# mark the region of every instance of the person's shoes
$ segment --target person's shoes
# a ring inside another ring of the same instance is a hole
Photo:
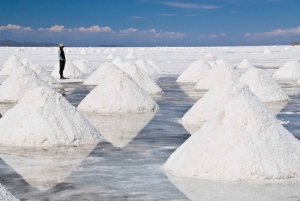
[[[62,76],[60,76],[60,79],[69,79]]]

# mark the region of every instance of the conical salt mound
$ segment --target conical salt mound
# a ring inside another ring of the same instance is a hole
[[[212,68],[209,64],[202,60],[200,60],[193,63],[180,75],[176,81],[177,82],[197,82],[203,78],[204,76],[208,74],[208,73]]]
[[[83,48],[80,53],[81,54],[87,54],[87,53],[86,49]]]
[[[210,89],[217,84],[221,82],[228,81],[238,81],[239,77],[240,77],[239,73],[234,70],[235,69],[231,67],[226,65],[217,65],[209,71],[207,75],[205,76],[199,81],[197,83],[195,86],[196,89]]]
[[[86,85],[97,85],[101,83],[105,78],[110,77],[114,77],[117,71],[118,73],[119,68],[113,64],[109,62],[105,62],[91,75],[87,78],[83,84]]]
[[[5,76],[9,75],[15,70],[24,65],[23,64],[15,55],[12,55],[2,66],[2,70],[0,71],[0,75]]]
[[[37,87],[42,86],[49,86],[47,83],[32,70],[28,67],[20,67],[11,74],[0,86],[0,102],[16,102],[18,101],[29,91]]]
[[[219,59],[215,61],[217,65],[230,65],[223,59]]]
[[[79,59],[81,60],[77,60],[73,61],[73,63],[79,70],[85,74],[91,74],[95,71],[94,70],[85,59]]]
[[[268,48],[262,53],[265,54],[271,54],[272,53]]]
[[[126,60],[137,60],[136,56],[132,53],[130,51],[129,54],[123,59]]]
[[[96,112],[100,113],[105,112],[148,112],[158,110],[158,106],[152,99],[147,92],[144,91],[128,74],[121,70],[119,70],[113,76],[109,76],[106,78],[84,98],[78,107],[78,110],[92,112]]]
[[[212,180],[246,181],[278,180],[295,178],[300,176],[300,142],[279,123],[274,116],[266,108],[258,98],[254,94],[251,96],[240,96],[231,98],[218,113],[201,128],[181,145],[169,158],[163,167],[172,175],[187,177],[194,177]]]
[[[63,86],[54,78],[40,66],[37,64],[33,64],[35,65],[31,65],[30,68],[38,74],[41,79],[48,83],[48,85],[49,85],[53,88],[59,88]]]
[[[143,60],[137,60],[136,59],[135,64],[141,68],[143,70],[150,76],[153,76],[158,75],[158,72],[151,66],[146,62]]]
[[[243,59],[241,63],[237,66],[237,69],[249,69],[255,67],[247,60],[249,59],[244,58],[246,59]]]
[[[299,60],[291,60],[287,62],[273,74],[273,78],[276,79],[300,79],[300,67]]]
[[[275,80],[274,80],[263,70],[259,69],[252,67],[254,68],[249,69],[245,74],[241,76],[240,81],[242,83],[249,86],[249,88],[262,102],[266,102],[281,101],[289,100],[288,96]]]
[[[25,58],[19,61],[21,61],[21,62],[24,66],[28,66],[32,65],[32,61],[29,59]]]
[[[151,60],[147,60],[148,64],[155,69],[158,73],[162,73],[162,71],[155,62],[150,59]]]
[[[75,66],[72,60],[68,57],[66,57],[66,61],[65,66],[63,73],[64,77],[71,78],[77,78],[81,79],[85,76],[83,72],[81,72],[81,70]],[[54,78],[58,78],[60,77],[59,70],[59,63],[57,63],[54,68],[54,70],[51,74],[51,76],[56,77]]]
[[[75,109],[63,96],[52,89],[44,86],[32,90],[25,95],[15,107],[6,112],[5,116],[0,119],[0,145],[5,146],[45,146],[68,145],[73,145],[93,143],[98,140],[101,140],[101,136],[91,124],[83,117]]]
[[[205,58],[215,58],[215,56],[211,53],[209,53],[205,55]]]
[[[127,73],[138,83],[140,87],[144,89],[147,93],[152,94],[161,94],[163,93],[162,89],[158,86],[146,72],[141,69],[132,61],[126,61],[123,65],[121,69]]]
[[[6,190],[4,186],[0,184],[0,200],[7,201],[19,201],[19,199],[17,199],[7,190]]]
[[[115,59],[113,55],[111,54],[107,56],[106,59],[107,60],[114,60]]]
[[[118,55],[113,61],[112,63],[118,67],[121,68],[124,62]]]

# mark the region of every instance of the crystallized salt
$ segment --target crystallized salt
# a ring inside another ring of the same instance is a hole
[[[155,62],[151,59],[150,59],[146,61],[148,62],[148,64],[155,69],[158,73],[162,73],[162,71]]]
[[[85,75],[84,74],[80,69],[75,66],[72,60],[68,57],[66,57],[66,61],[65,66],[63,73],[64,77],[71,78],[84,78]],[[59,72],[60,66],[60,65],[61,64],[57,63],[54,68],[54,70],[51,74],[51,76],[56,77],[54,78],[59,78],[60,76]]]
[[[2,70],[0,71],[0,75],[4,75],[5,76],[9,75],[15,70],[24,65],[23,64],[15,55],[12,55],[2,66]]]
[[[91,74],[95,71],[94,70],[90,65],[85,59],[82,59],[78,60],[72,61],[75,66],[82,72],[85,74]]]
[[[200,61],[196,61],[189,66],[178,78],[176,81],[177,82],[197,82],[203,78],[204,76],[208,74],[208,73],[212,68],[208,63],[202,60],[198,60]]]
[[[273,78],[276,79],[300,79],[300,67],[299,60],[291,60],[287,62],[273,74]]]
[[[38,74],[40,78],[46,82],[53,88],[59,88],[63,86],[54,78],[40,66],[37,64],[33,64],[35,65],[31,65],[30,68]]]
[[[136,59],[135,64],[138,66],[146,72],[149,76],[153,76],[158,75],[158,72],[150,65],[148,64],[150,63],[143,61],[145,60],[137,60]]]
[[[5,146],[45,146],[68,145],[74,145],[92,143],[98,140],[101,140],[101,136],[89,122],[77,112],[75,108],[60,94],[49,87],[42,86],[32,90],[25,95],[24,96],[15,107],[6,112],[5,116],[0,119],[0,145]]]

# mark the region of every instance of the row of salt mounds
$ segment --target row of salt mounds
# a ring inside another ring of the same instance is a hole
[[[243,59],[241,63],[237,66],[237,69],[249,69],[255,67],[247,60],[249,59],[244,58],[246,59]]]
[[[150,76],[154,76],[158,75],[158,73],[149,63],[144,61],[145,60],[137,60],[136,59],[135,64],[138,66],[143,70]]]
[[[16,102],[20,100],[27,92],[37,87],[42,86],[49,86],[46,82],[39,77],[35,72],[28,67],[23,66],[14,71],[0,86],[0,102]]]
[[[75,145],[93,143],[97,140],[103,139],[93,126],[83,117],[76,110],[63,96],[49,87],[42,86],[32,90],[25,95],[18,104],[7,112],[4,117],[1,118],[0,123],[0,144],[6,146],[46,146],[69,145]]]
[[[161,88],[157,85],[147,73],[140,68],[132,61],[127,61],[125,62],[124,62],[121,68],[121,69],[127,73],[138,83],[140,87],[144,89],[147,93],[152,94],[162,94],[163,92]]]
[[[17,199],[7,190],[6,190],[4,186],[0,184],[0,200],[5,201],[19,201],[19,199]]]
[[[113,64],[109,62],[105,62],[95,71],[87,78],[83,84],[84,85],[97,85],[108,76],[113,76],[114,74],[118,69],[118,67]]]
[[[203,78],[204,76],[208,74],[208,73],[212,68],[208,63],[202,60],[198,60],[200,61],[196,61],[189,66],[178,78],[176,81],[177,82],[197,82]]]
[[[113,74],[106,74],[105,78],[101,81],[97,87],[92,90],[92,92],[87,95],[78,106],[78,110],[90,112],[95,112],[99,113],[108,112],[147,112],[154,111],[158,110],[158,106],[152,99],[147,92],[142,89],[127,73],[119,69],[112,64],[111,64],[115,69]]]
[[[2,70],[0,71],[0,75],[4,76],[8,76],[9,75],[15,70],[24,65],[23,64],[15,55],[12,55],[2,66]]]
[[[84,74],[78,67],[76,67],[72,60],[68,57],[66,57],[66,61],[64,71],[63,70],[64,77],[73,78],[84,78],[85,75]],[[53,72],[52,71],[51,76],[56,77],[54,78],[58,78],[60,77],[59,70],[60,66],[59,61],[55,66]]]
[[[199,80],[195,86],[196,89],[210,89],[217,84],[224,81],[230,81],[230,80],[234,81],[238,81],[238,80],[240,77],[239,73],[236,72],[235,69],[227,65],[218,65],[213,68],[200,80]]]
[[[173,175],[187,177],[194,177],[213,180],[244,181],[278,180],[295,178],[300,176],[300,142],[279,123],[276,119],[262,103],[253,93],[249,92],[239,96],[233,97],[226,103],[220,111],[177,149],[169,158],[163,167]]]
[[[290,100],[288,96],[275,80],[274,80],[263,70],[259,69],[252,67],[254,68],[249,69],[246,73],[241,76],[240,81],[242,83],[249,86],[249,89],[263,102],[268,102],[283,101]]]
[[[280,68],[274,73],[272,77],[275,79],[300,79],[300,67],[299,60],[291,60],[287,62]]]
[[[79,59],[81,60],[74,60],[73,63],[79,70],[85,74],[92,74],[94,71],[93,67],[90,65],[88,61],[84,59]]]
[[[40,78],[46,82],[53,88],[60,88],[63,86],[60,83],[47,72],[44,70],[43,70],[41,66],[37,64],[33,64],[35,65],[31,65],[30,68],[38,74]]]

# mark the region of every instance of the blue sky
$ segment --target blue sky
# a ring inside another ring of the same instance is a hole
[[[289,44],[294,41],[300,41],[300,0],[173,0],[52,0],[1,0],[0,25],[0,39],[9,39],[24,42],[45,42],[64,43],[68,46],[93,46],[114,44],[128,46],[183,46],[248,45],[270,45]]]

